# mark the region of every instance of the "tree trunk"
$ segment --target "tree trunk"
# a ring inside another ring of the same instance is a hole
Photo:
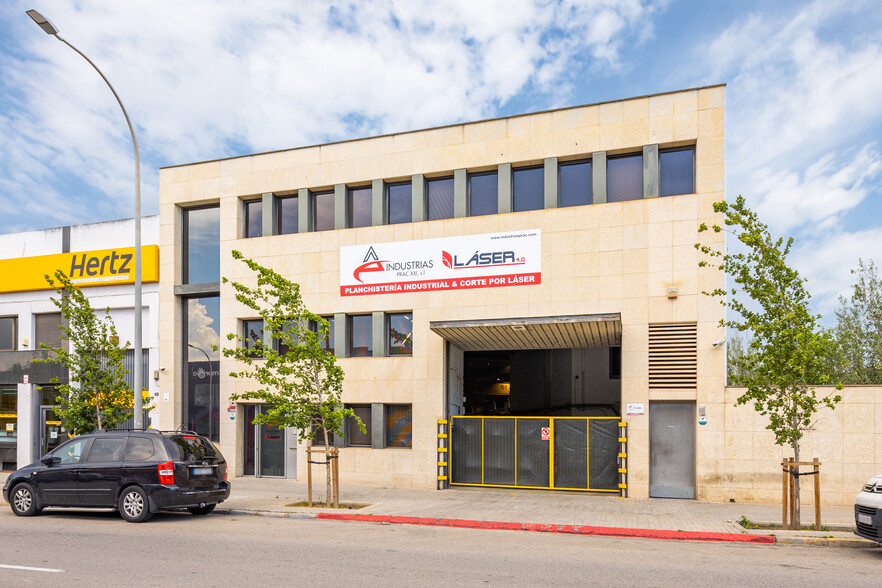
[[[794,478],[794,517],[791,525],[793,529],[801,529],[801,523],[800,510],[801,506],[800,501],[800,476],[796,475]],[[800,455],[799,440],[795,440],[793,444],[794,454],[794,459],[798,464],[800,460]],[[800,469],[799,465],[795,466],[795,471],[798,473]]]

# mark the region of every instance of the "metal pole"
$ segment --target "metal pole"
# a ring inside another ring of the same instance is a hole
[[[59,35],[57,29],[46,19],[36,11],[31,10],[26,12],[43,30],[68,46],[85,59],[98,73],[110,89],[122,110],[132,138],[135,160],[135,214],[134,218],[135,228],[135,281],[134,304],[134,342],[135,358],[133,375],[134,403],[134,429],[144,429],[142,386],[143,375],[142,340],[142,305],[141,292],[142,288],[141,275],[141,208],[140,185],[140,163],[138,146],[134,129],[128,114],[118,94],[108,79],[92,60],[88,58],[85,54]]]

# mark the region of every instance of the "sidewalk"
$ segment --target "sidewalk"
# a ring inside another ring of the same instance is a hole
[[[822,525],[830,529],[823,531],[787,531],[763,529],[746,529],[737,523],[744,517],[759,526],[780,523],[780,504],[714,503],[689,500],[620,498],[613,495],[531,490],[469,487],[452,487],[441,491],[433,490],[342,484],[340,492],[342,505],[367,505],[354,510],[296,507],[290,505],[307,500],[306,482],[282,479],[238,477],[232,479],[231,498],[217,507],[217,512],[275,517],[308,518],[331,518],[380,522],[529,530],[556,532],[679,539],[708,539],[699,535],[716,535],[712,540],[725,541],[774,536],[776,542],[874,548],[878,545],[853,535],[854,517],[851,506],[825,506],[822,510]],[[324,495],[324,484],[320,483],[313,486],[315,500]],[[812,523],[813,509],[807,509],[803,515],[805,524]],[[0,472],[0,482],[4,482],[8,474]]]

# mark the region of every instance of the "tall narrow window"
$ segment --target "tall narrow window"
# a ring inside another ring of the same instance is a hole
[[[277,212],[277,222],[278,224],[277,233],[281,235],[297,233],[299,224],[299,203],[297,195],[276,198]]]
[[[562,163],[559,168],[560,188],[560,207],[566,207],[591,204],[592,198],[592,164],[589,160],[580,162]]]
[[[516,169],[512,171],[513,187],[513,208],[514,212],[544,209],[544,167],[535,167]]]
[[[371,447],[371,441],[372,417],[371,405],[350,405],[346,407],[352,409],[365,426],[365,432],[362,433],[355,418],[349,418],[346,430],[347,441],[349,446],[356,446]]]
[[[498,177],[497,172],[493,172],[480,174],[472,174],[468,176],[469,216],[478,216],[498,213]]]
[[[34,349],[39,349],[41,344],[44,344],[56,348],[61,347],[68,351],[68,340],[62,339],[63,335],[62,327],[63,318],[60,312],[53,313],[35,314],[34,317],[35,328]]]
[[[694,193],[694,146],[683,148],[659,151],[659,196],[669,196]]]
[[[388,326],[388,345],[389,355],[412,355],[413,351],[413,317],[412,313],[387,314]]]
[[[17,440],[18,419],[17,418],[17,390],[16,386],[0,386],[0,448],[10,450],[11,454],[10,458],[3,457],[1,461],[13,461],[15,453],[15,444]]]
[[[614,157],[610,157],[607,161],[607,202],[618,202],[643,199],[643,159],[642,154]]]
[[[335,196],[334,191],[328,191],[313,193],[314,215],[314,231],[334,230],[335,226],[335,214],[334,210]]]
[[[350,340],[349,353],[350,357],[368,357],[373,355],[372,342],[372,315],[356,315],[349,317],[350,323]]]
[[[388,212],[388,223],[392,224],[407,223],[412,222],[412,189],[411,182],[388,184],[386,187],[386,199],[387,197],[386,209]]]
[[[186,356],[184,367],[185,402],[184,425],[188,429],[207,436],[213,441],[219,441],[220,404],[219,395],[219,352],[212,349],[220,345],[220,338],[218,329],[220,312],[219,296],[206,296],[199,298],[183,299],[185,320],[183,326]]]
[[[348,190],[349,208],[349,222],[348,226],[352,228],[372,226],[372,188],[369,186],[364,187],[352,188]]]
[[[386,405],[385,409],[386,423],[386,446],[391,447],[408,448],[412,447],[412,405]]]
[[[328,332],[327,337],[320,342],[321,348],[331,354],[334,354],[335,350],[335,340],[334,325],[335,321],[333,315],[319,317],[328,322]],[[310,321],[309,329],[319,334],[319,327],[317,321]]]
[[[245,349],[248,350],[249,354],[252,358],[259,358],[264,356],[258,346],[263,344],[264,334],[264,323],[262,319],[249,319],[242,321],[243,329],[243,341]]]
[[[17,330],[17,317],[0,317],[0,351],[15,350],[16,348]]]
[[[210,207],[189,209],[184,209],[183,220],[184,235],[183,244],[183,257],[184,263],[183,280],[184,284],[196,284],[218,282],[220,278],[220,240],[219,236],[220,224],[219,206],[215,205]]]
[[[453,218],[454,214],[454,179],[451,177],[447,178],[427,179],[427,194],[428,220],[437,220]]]
[[[247,238],[259,237],[263,235],[262,218],[262,200],[258,200],[244,201],[244,237]]]

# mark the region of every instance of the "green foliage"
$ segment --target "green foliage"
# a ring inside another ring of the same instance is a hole
[[[60,364],[69,370],[69,384],[59,385],[58,407],[55,411],[64,421],[67,429],[75,434],[83,434],[99,429],[110,429],[132,417],[134,406],[133,392],[125,380],[126,370],[123,363],[126,345],[120,346],[116,329],[107,308],[101,318],[92,308],[87,297],[76,287],[62,271],[57,270],[54,281],[49,275],[44,276],[50,286],[56,289],[58,297],[52,299],[64,319],[61,329],[63,334],[62,340],[67,340],[69,349],[42,344],[40,348],[54,351],[48,358],[34,361]]]
[[[860,259],[858,269],[851,272],[857,277],[850,300],[840,296],[840,308],[836,311],[837,323],[834,332],[836,341],[835,352],[835,359],[842,382],[846,384],[882,384],[882,279],[879,278],[875,264],[871,261],[866,264]]]
[[[751,353],[750,348],[750,336],[742,336],[737,332],[727,338],[726,352],[727,354],[727,384],[734,385],[736,381],[742,380],[748,375],[744,370],[743,366],[746,362],[745,356]]]
[[[743,253],[727,253],[699,243],[695,247],[709,258],[698,263],[703,267],[715,267],[729,275],[735,285],[731,291],[721,287],[705,294],[721,298],[721,302],[734,312],[722,325],[752,335],[747,352],[734,359],[733,381],[747,389],[737,400],[737,405],[752,403],[755,410],[769,418],[768,429],[775,434],[776,445],[790,445],[799,461],[799,442],[805,431],[812,429],[812,418],[821,407],[832,407],[842,399],[838,394],[819,397],[813,386],[831,383],[829,364],[825,359],[831,344],[830,334],[820,329],[809,307],[810,296],[799,273],[786,263],[794,239],[774,239],[755,213],[747,207],[741,195],[734,204],[716,202],[713,209],[724,216],[724,224],[746,248]],[[712,230],[719,232],[725,228],[713,224]],[[742,291],[749,300],[745,301],[737,296]],[[698,232],[710,230],[703,223]]]
[[[311,439],[322,430],[324,445],[328,447],[328,432],[342,435],[344,417],[355,419],[362,431],[367,431],[352,409],[344,408],[341,399],[344,374],[334,355],[321,348],[329,335],[329,323],[306,308],[301,298],[299,285],[285,278],[273,270],[262,266],[234,250],[232,256],[241,261],[257,274],[257,284],[254,288],[223,278],[223,282],[234,286],[236,299],[264,320],[264,339],[247,339],[236,333],[227,334],[227,339],[236,343],[223,349],[223,356],[241,361],[245,367],[229,375],[256,383],[255,389],[230,396],[234,399],[259,399],[267,404],[254,423],[297,428],[299,440]],[[315,330],[310,329],[310,323],[318,326]]]

